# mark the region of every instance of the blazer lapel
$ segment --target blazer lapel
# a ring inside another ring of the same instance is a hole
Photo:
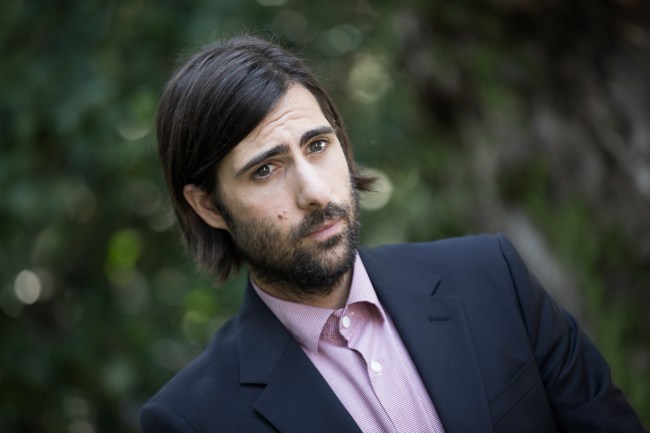
[[[492,424],[481,374],[472,339],[460,300],[453,296],[436,294],[436,288],[444,282],[426,267],[402,255],[360,250],[361,257],[380,300],[392,319],[416,367],[447,433],[492,432]]]
[[[241,334],[239,342],[240,356],[240,384],[254,388],[262,385],[262,390],[254,405],[255,409],[276,428],[283,433],[326,432],[361,432],[356,424],[329,386],[295,340],[260,299],[249,284],[242,307]]]

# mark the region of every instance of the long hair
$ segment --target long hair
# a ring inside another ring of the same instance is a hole
[[[342,146],[355,187],[362,191],[369,191],[375,179],[357,172],[349,139],[339,112],[325,89],[299,58],[281,47],[265,40],[250,36],[240,36],[205,46],[181,65],[167,84],[161,97],[157,118],[157,135],[160,158],[176,217],[180,226],[185,246],[201,267],[222,281],[242,264],[229,232],[210,227],[195,212],[183,197],[184,185],[194,184],[218,200],[217,170],[224,157],[254,129],[269,113],[292,84],[302,85],[315,97],[325,117],[333,127]]]

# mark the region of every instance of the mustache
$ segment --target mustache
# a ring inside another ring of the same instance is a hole
[[[349,213],[349,209],[345,206],[334,203],[329,203],[324,208],[314,211],[306,216],[302,222],[293,230],[292,237],[295,239],[299,239],[308,235],[321,225],[326,222],[334,219],[347,217]]]

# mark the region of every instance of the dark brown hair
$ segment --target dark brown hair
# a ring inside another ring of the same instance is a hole
[[[371,189],[374,178],[361,175],[357,172],[349,139],[339,112],[325,89],[299,58],[281,47],[265,40],[250,36],[240,36],[206,46],[183,63],[167,84],[162,95],[157,116],[157,134],[159,154],[174,210],[182,232],[184,244],[202,268],[213,274],[221,281],[240,266],[241,261],[229,232],[210,227],[195,212],[184,198],[183,187],[192,183],[216,198],[216,207],[220,208],[218,187],[216,183],[218,166],[225,156],[262,121],[292,84],[302,85],[312,93],[326,118],[335,130],[344,152],[354,184],[361,192]]]

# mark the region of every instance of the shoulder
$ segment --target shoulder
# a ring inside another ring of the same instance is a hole
[[[375,287],[404,287],[410,291],[419,286],[421,291],[434,293],[438,296],[454,296],[461,300],[468,311],[476,309],[480,318],[485,316],[484,307],[489,304],[496,315],[503,315],[504,310],[517,313],[522,292],[527,293],[530,288],[531,274],[508,239],[500,233],[496,235],[481,235],[452,238],[430,242],[388,245],[360,251],[363,263]]]
[[[411,266],[421,265],[426,267],[442,276],[460,270],[464,273],[471,271],[481,272],[498,267],[508,266],[511,261],[514,266],[524,265],[516,250],[510,241],[503,234],[483,234],[477,235],[451,238],[427,242],[394,244],[361,250],[363,261],[378,262],[388,261],[397,265],[404,264]]]
[[[219,418],[213,409],[206,410],[206,407],[223,409],[228,406],[228,399],[237,395],[239,387],[237,333],[239,317],[235,316],[217,331],[207,348],[197,357],[169,380],[143,408],[141,414],[142,431],[158,431],[159,422],[169,426],[173,421],[194,426],[204,424],[201,420],[207,416]]]
[[[186,398],[190,396],[207,397],[199,394],[207,392],[206,381],[223,381],[232,378],[236,372],[237,347],[236,330],[239,318],[235,316],[220,328],[215,334],[209,344],[202,353],[180,371],[154,396],[153,400],[163,402],[178,396]]]

